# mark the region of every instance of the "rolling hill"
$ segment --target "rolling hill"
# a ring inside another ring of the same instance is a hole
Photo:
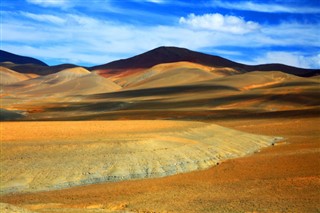
[[[6,66],[1,69],[2,83],[1,94],[2,108],[11,112],[22,112],[25,117],[17,119],[34,120],[71,120],[112,119],[195,119],[199,120],[214,119],[220,119],[226,117],[242,117],[281,116],[285,117],[289,114],[315,116],[319,110],[319,70],[304,69],[274,64],[251,66],[237,63],[223,58],[174,47],[160,47],[137,56],[88,69],[70,64],[53,66],[31,65],[20,65],[4,62]]]
[[[246,72],[255,71],[281,71],[290,74],[306,77],[312,76],[320,74],[320,69],[306,69],[289,66],[281,64],[268,64],[258,65],[252,66],[239,63],[220,57],[189,50],[184,48],[172,47],[159,47],[154,49],[136,56],[126,59],[119,60],[115,61],[105,64],[88,68],[91,70],[101,70],[107,73],[115,74],[127,69],[134,69],[149,68],[158,64],[185,61],[199,64],[212,67],[228,67],[237,70],[242,73]]]
[[[113,80],[124,88],[143,88],[162,87],[188,84],[201,81],[208,80],[224,76],[231,75],[239,73],[233,69],[223,68],[216,68],[190,62],[173,62],[171,63],[167,63],[159,64],[147,69],[142,69],[135,72],[125,72],[126,74],[121,73],[118,75],[112,75],[108,77]]]
[[[36,75],[29,74],[25,74],[19,73],[4,67],[0,66],[0,85],[8,85],[12,84],[29,79],[35,77]]]
[[[239,63],[217,56],[202,53],[178,47],[167,47],[163,46],[129,58],[114,61],[104,64],[91,67],[83,67],[91,71],[99,70],[100,74],[107,76],[119,75],[124,73],[129,74],[150,68],[156,65],[165,63],[182,62],[189,62],[210,67],[221,68],[231,68],[241,73],[256,71],[279,71],[298,76],[307,77],[315,76],[320,74],[320,69],[307,69],[289,66],[282,64],[271,64],[249,65]],[[2,66],[21,73],[32,73],[40,75],[45,75],[55,73],[68,68],[79,67],[78,65],[70,64],[63,64],[52,66],[48,66],[39,60],[28,57],[21,56],[6,52],[1,50],[1,55],[0,66]]]
[[[0,51],[0,62],[11,62],[15,64],[31,64],[44,66],[48,66],[47,64],[37,59],[29,57],[17,55],[12,53],[1,50]]]
[[[193,205],[194,212],[218,212],[225,208],[228,202],[232,206],[226,212],[249,211],[288,211],[293,206],[293,212],[316,212],[319,198],[319,151],[320,79],[319,70],[303,69],[277,64],[251,66],[237,63],[223,58],[174,47],[161,47],[131,58],[117,61],[88,69],[70,64],[51,66],[35,64],[15,64],[11,62],[0,62],[0,118],[1,124],[1,151],[0,212],[24,212],[24,208],[42,212],[103,212],[129,210],[145,212],[162,211],[157,207],[145,208],[148,199],[160,206],[172,199],[171,205],[177,205],[174,212],[189,212],[184,206]],[[135,203],[144,207],[133,208]],[[284,208],[278,208],[280,200]],[[126,181],[120,184],[110,182]]]
[[[20,73],[30,73],[40,75],[47,75],[51,74],[56,73],[65,69],[77,67],[79,67],[79,66],[72,64],[63,64],[51,66],[46,66],[35,64],[16,64],[9,62],[2,62],[0,65],[1,66],[5,67]]]
[[[66,69],[56,73],[27,80],[19,82],[15,84],[11,84],[4,88],[5,92],[11,94],[19,94],[20,96],[45,97],[49,97],[53,96],[57,97],[63,97],[69,95],[93,94],[98,93],[114,91],[122,87],[116,84],[108,79],[104,78],[97,74],[89,71],[81,67],[72,68]]]

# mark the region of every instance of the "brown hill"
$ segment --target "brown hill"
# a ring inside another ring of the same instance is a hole
[[[11,62],[17,64],[32,64],[44,66],[47,66],[47,64],[37,59],[29,57],[17,55],[6,51],[0,50],[0,62]]]
[[[73,80],[49,89],[33,92],[38,98],[41,93],[45,97],[53,90],[60,96],[55,100],[37,99],[37,103],[28,101],[18,105],[13,105],[13,109],[20,110],[26,110],[33,113],[26,119],[41,120],[45,119],[58,120],[86,120],[97,119],[101,120],[120,119],[175,119],[200,120],[221,119],[233,117],[238,118],[246,118],[251,117],[260,118],[267,117],[308,116],[316,116],[319,111],[319,79],[300,77],[280,72],[262,72],[260,71],[222,77],[217,77],[202,81],[192,81],[192,77],[185,82],[183,78],[173,79],[173,82],[177,81],[177,85],[172,85],[171,77],[160,74],[163,78],[152,77],[135,85],[129,85],[123,89],[102,91],[94,90],[87,92],[81,91],[82,87],[76,86]],[[39,109],[43,110],[41,114],[31,112]],[[80,78],[85,79],[92,74]],[[74,100],[71,95],[77,95]],[[81,79],[74,79],[78,82]],[[66,99],[67,95],[71,97]]]
[[[70,68],[79,67],[79,66],[72,64],[64,64],[52,66],[46,66],[35,64],[17,64],[5,62],[1,63],[0,62],[0,66],[2,66],[10,69],[20,73],[33,73],[39,75],[46,75],[56,73],[62,70]]]
[[[112,75],[107,78],[114,80],[118,84],[125,88],[150,88],[172,86],[184,85],[225,76],[236,74],[239,73],[235,70],[230,68],[216,68],[194,63],[188,62],[174,62],[170,63],[159,64],[154,66],[148,69],[141,69],[136,72],[128,72],[124,76],[122,72],[117,75]]]
[[[312,76],[320,74],[320,69],[306,69],[289,66],[281,64],[268,64],[258,65],[252,66],[234,62],[230,60],[220,57],[189,50],[184,48],[172,47],[159,47],[149,51],[133,57],[127,59],[123,59],[115,61],[105,64],[88,68],[91,70],[103,70],[108,73],[112,73],[115,74],[127,69],[149,68],[158,64],[176,62],[184,61],[191,62],[213,67],[228,67],[233,68],[243,73],[253,71],[281,71],[290,74],[306,77]]]
[[[212,67],[228,67],[236,70],[242,73],[254,71],[281,71],[286,73],[304,77],[308,77],[318,75],[320,74],[320,69],[306,69],[289,66],[281,64],[265,64],[252,66],[239,63],[217,56],[211,55],[189,50],[184,48],[172,47],[159,47],[149,51],[130,58],[115,61],[105,64],[86,68],[89,70],[100,70],[100,73],[107,76],[130,71],[130,72],[153,67],[154,66],[159,64],[177,62],[190,62]],[[55,73],[68,68],[78,67],[77,65],[71,64],[64,64],[52,66],[48,66],[40,61],[41,62],[35,63],[39,60],[23,60],[25,57],[2,51],[1,54],[0,66],[2,66],[21,73],[34,73],[40,75],[45,75]],[[3,54],[14,55],[22,60],[8,60],[12,57],[2,57]]]
[[[60,71],[60,72],[28,80],[14,84],[4,87],[5,94],[12,94],[21,96],[44,97],[42,96],[49,97],[53,96],[57,97],[61,97],[69,95],[76,95],[91,94],[107,92],[118,90],[121,87],[109,80],[95,73],[92,73],[85,69],[81,67],[76,67]]]
[[[29,79],[33,77],[35,77],[34,76],[26,74],[19,73],[4,67],[0,66],[0,85],[7,85],[15,83]]]

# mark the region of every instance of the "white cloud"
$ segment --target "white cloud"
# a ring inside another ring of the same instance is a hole
[[[251,21],[246,21],[241,17],[234,16],[228,15],[224,15],[217,13],[212,14],[196,15],[192,13],[187,16],[189,17],[182,17],[178,20],[180,24],[185,24],[195,29],[199,29],[226,32],[238,34],[243,34],[251,32],[256,30],[259,29],[259,24],[255,22]]]
[[[292,6],[281,4],[259,3],[255,3],[251,1],[236,1],[238,2],[218,1],[216,0],[212,2],[212,6],[217,7],[229,9],[243,10],[250,11],[262,12],[271,13],[280,13],[278,12],[287,13],[320,13],[320,8],[314,7],[296,6]]]
[[[82,53],[76,49],[64,46],[57,46],[41,47],[22,45],[23,46],[8,45],[4,45],[3,48],[12,52],[16,54],[25,55],[26,52],[28,55],[36,58],[49,59],[53,58],[60,63],[70,63],[79,64],[83,63],[94,64],[96,65],[101,63],[118,59],[107,54],[102,54],[98,55],[90,53]]]
[[[259,29],[246,34],[232,33],[229,31],[221,31],[202,28],[198,30],[185,24],[176,25],[148,26],[138,26],[125,23],[101,19],[78,13],[74,14],[68,13],[55,13],[52,18],[50,14],[44,14],[50,17],[37,14],[22,12],[9,13],[3,12],[2,29],[3,29],[1,45],[3,49],[19,54],[32,56],[50,62],[51,61],[64,63],[69,62],[87,65],[95,65],[105,63],[112,60],[129,57],[159,46],[178,46],[188,48],[194,50],[204,50],[202,49],[220,50],[219,54],[228,55],[231,57],[243,54],[237,49],[240,47],[252,49],[268,46],[271,50],[273,46],[302,46],[307,47],[320,48],[320,43],[317,32],[320,26],[316,25],[308,25],[300,23],[285,23],[273,26],[267,25],[260,25]],[[311,63],[311,57],[301,54],[304,58],[294,61],[287,55],[287,60],[292,65],[301,65],[314,67],[318,64],[316,56]],[[261,57],[254,62],[265,63],[270,62],[274,53],[268,56]],[[21,13],[34,18],[31,20],[21,17]],[[222,52],[226,46],[230,47],[225,49],[233,52]],[[47,24],[43,22],[56,22],[57,24]],[[34,19],[41,19],[41,21],[31,21]],[[58,18],[64,18],[64,23]],[[309,62],[302,62],[308,60]]]
[[[301,53],[297,52],[274,51],[269,51],[271,52],[268,52],[264,55],[253,60],[250,64],[254,64],[275,63],[279,63],[297,67],[310,68],[320,68],[320,53],[310,56],[306,56]]]
[[[165,1],[161,0],[146,0],[146,1],[154,3],[163,3]]]
[[[262,41],[262,43],[273,45],[285,46],[290,45],[295,45],[308,46],[310,45],[320,47],[319,31],[320,27],[320,23],[316,24],[308,24],[292,22],[285,22],[278,25],[266,26],[261,29],[263,35],[266,36],[265,39],[269,39],[269,41]],[[259,37],[262,38],[262,36]]]
[[[83,16],[74,14],[67,14],[65,18],[66,18],[67,22],[73,24],[73,25],[84,26],[95,27],[99,27],[99,24],[104,24],[100,21],[98,20],[87,16]]]
[[[141,2],[146,2],[157,3],[158,4],[165,3],[165,0],[134,0],[132,1]]]
[[[27,12],[21,12],[21,16],[22,15],[26,17],[30,18],[37,21],[48,22],[50,22],[56,24],[62,24],[66,22],[66,20],[60,17],[52,15],[46,14],[35,14]]]
[[[51,23],[59,25],[67,24],[65,25],[91,26],[89,27],[97,26],[97,28],[100,23],[98,20],[87,16],[83,16],[75,14],[67,14],[63,15],[63,18],[59,16],[47,14],[38,14],[27,12],[21,12],[19,13],[23,16],[37,21]]]
[[[76,61],[79,63],[88,63],[93,64],[106,63],[108,59],[115,59],[124,58],[162,45],[181,46],[194,49],[208,45],[210,33],[204,32],[199,34],[188,29],[179,28],[168,26],[158,26],[138,27],[131,25],[112,22],[77,14],[64,14],[65,23],[62,25],[45,25],[40,22],[32,22],[27,24],[25,19],[17,19],[3,22],[3,29],[5,29],[2,38],[2,45],[4,49],[15,52],[20,49],[21,44],[27,44],[34,49],[24,48],[28,52],[23,53],[35,57],[48,57],[50,58],[69,57],[70,61]],[[90,55],[87,58],[78,56],[80,52]],[[60,46],[69,46],[68,54],[65,53],[66,49]],[[35,49],[39,50],[41,54],[37,55]],[[182,40],[180,35],[187,35]],[[101,60],[102,56],[104,56],[105,60]],[[50,48],[55,45],[57,48]],[[15,17],[12,13],[10,17]],[[177,34],[172,33],[174,30]],[[21,53],[21,50],[16,53]]]
[[[34,4],[44,7],[60,7],[65,8],[63,7],[68,7],[70,2],[68,1],[70,0],[27,0],[28,3]]]

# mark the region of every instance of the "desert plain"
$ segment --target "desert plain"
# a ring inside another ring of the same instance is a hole
[[[319,127],[313,124],[320,122],[318,118],[273,119],[248,119],[217,122],[221,125],[226,126],[242,131],[273,136],[274,135],[282,135],[285,139],[277,145],[262,149],[260,152],[239,158],[220,161],[220,164],[203,170],[174,175],[166,177],[94,184],[88,184],[67,189],[3,195],[1,197],[2,202],[9,203],[20,207],[38,212],[164,212],[247,212],[317,212],[320,208],[319,203],[320,177],[319,166]],[[61,179],[69,173],[75,176],[78,168],[63,159],[55,159],[62,164],[52,168],[63,167],[64,173],[59,173]],[[36,176],[41,180],[41,174],[46,181],[52,181],[54,173],[48,168],[39,168],[46,171],[44,175],[40,173]],[[90,162],[85,155],[80,157],[80,161],[73,162],[80,166]],[[21,170],[9,171],[23,174]],[[25,173],[33,172],[30,167]],[[91,164],[89,166],[95,167],[99,164]],[[98,154],[92,153],[86,148],[89,154]],[[14,175],[10,177],[18,177]]]
[[[57,67],[41,67],[30,64],[22,66],[26,72],[21,72],[21,66],[10,63],[1,63],[1,169],[0,190],[1,212],[320,212],[320,204],[319,87],[319,70],[307,70],[279,65],[244,66],[206,55],[199,58],[208,58],[219,65],[190,61],[188,57],[197,58],[199,54],[184,49],[162,47],[136,57],[111,64],[92,68],[70,67],[56,71]],[[157,59],[163,59],[184,56],[185,60],[158,62],[146,67],[142,64]]]

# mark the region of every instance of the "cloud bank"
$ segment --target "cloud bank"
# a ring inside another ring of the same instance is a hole
[[[238,10],[251,11],[269,13],[299,13],[297,14],[307,13],[311,14],[312,13],[320,13],[320,9],[316,7],[306,6],[293,6],[287,5],[282,2],[282,4],[268,3],[258,3],[251,1],[238,1],[234,2],[226,1],[212,1],[212,6],[214,7],[218,7],[228,9],[234,9]]]
[[[176,12],[181,14],[172,14],[163,10],[172,6],[172,2],[161,0],[131,0],[129,4],[139,5],[146,8],[159,7],[163,9],[162,13],[155,13],[151,10],[138,10],[133,11],[132,7],[123,7],[124,2],[105,0],[107,4],[101,4],[98,0],[93,0],[89,6],[80,1],[72,1],[72,6],[69,0],[29,0],[24,6],[11,11],[2,10],[2,49],[18,54],[29,55],[45,61],[50,64],[67,63],[75,63],[86,66],[101,64],[114,60],[130,57],[159,46],[178,46],[222,56],[232,60],[254,64],[261,63],[282,63],[294,66],[310,68],[319,68],[320,41],[318,37],[320,26],[320,21],[308,22],[296,19],[282,20],[275,23],[263,22],[253,16],[239,15],[235,13],[213,13],[189,12],[198,9],[192,7],[186,12]],[[242,1],[233,2],[234,7],[245,4],[248,9],[258,10],[262,3],[248,4]],[[270,11],[276,11],[274,4],[270,4]],[[153,24],[145,24],[149,16]],[[184,8],[189,6],[185,5],[175,7]],[[140,17],[136,20],[131,20],[132,17]],[[232,7],[226,2],[225,7]],[[73,7],[66,10],[68,5]],[[25,8],[29,5],[32,9]],[[215,1],[217,6],[219,1]]]
[[[255,22],[251,21],[245,21],[243,17],[240,17],[228,15],[223,15],[219,13],[199,15],[196,15],[192,13],[187,16],[186,18],[182,16],[179,20],[179,23],[188,25],[189,26],[195,29],[200,29],[217,31],[228,32],[238,34],[243,34],[251,32],[256,30],[259,29],[259,24]]]
[[[69,0],[27,0],[27,2],[33,4],[38,5],[44,7],[64,7],[68,6],[69,2]]]

